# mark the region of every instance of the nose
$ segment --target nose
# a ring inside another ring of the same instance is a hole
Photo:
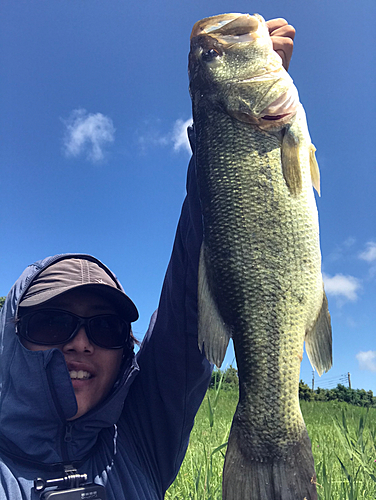
[[[83,325],[74,337],[68,342],[63,346],[63,352],[70,352],[74,351],[79,352],[85,352],[90,353],[94,352],[94,346],[90,341],[86,333],[85,327]]]

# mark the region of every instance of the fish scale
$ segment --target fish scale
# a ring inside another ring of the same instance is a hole
[[[249,363],[251,368],[247,373],[251,380],[250,386],[256,394],[263,393],[253,382],[259,373],[264,381],[265,372],[254,372],[258,364],[268,364],[270,370],[274,365],[270,353],[280,352],[278,345],[279,325],[269,331],[268,326],[275,324],[279,317],[286,321],[286,313],[279,314],[273,306],[277,289],[288,289],[294,280],[301,282],[301,278],[294,278],[300,271],[295,259],[290,259],[295,268],[287,270],[284,259],[283,275],[273,273],[280,267],[280,256],[293,240],[300,219],[300,205],[292,206],[286,217],[286,203],[279,203],[283,216],[290,221],[279,233],[279,239],[275,231],[268,232],[268,227],[280,226],[281,217],[277,210],[277,198],[269,195],[280,185],[279,191],[284,191],[289,198],[280,167],[280,143],[272,137],[225,115],[219,115],[213,110],[209,125],[207,113],[203,117],[206,130],[219,139],[212,142],[209,137],[199,138],[197,146],[197,163],[215,166],[209,170],[197,170],[205,223],[204,241],[207,252],[208,267],[212,268],[216,287],[214,293],[220,303],[226,301],[220,308],[225,322],[234,325],[233,337],[236,347],[240,381],[242,387],[242,364]],[[227,154],[222,161],[217,153],[231,145],[233,136],[237,137],[236,151],[239,155]],[[205,192],[217,189],[217,179],[221,179],[221,188],[213,198]],[[268,175],[258,175],[263,170],[273,178],[274,189],[269,188]],[[201,138],[204,144],[210,143],[213,147],[200,149]],[[304,226],[299,232],[311,239]],[[241,331],[244,327],[249,329],[251,335],[244,335]],[[300,333],[302,345],[305,331],[301,326]],[[270,147],[269,157],[264,153],[265,145]],[[195,124],[200,128],[200,117],[196,115]],[[234,242],[239,240],[241,244],[234,250]],[[295,384],[298,388],[299,370],[295,379]],[[277,166],[274,173],[270,165],[274,162]],[[256,147],[257,143],[262,146],[260,154]],[[252,338],[252,329],[257,331],[256,337]],[[252,363],[252,357],[258,358],[258,363]],[[229,164],[234,175],[229,177]],[[237,324],[246,317],[245,325]],[[294,341],[291,334],[286,341]],[[252,245],[252,240],[257,241],[257,246]],[[229,136],[221,134],[224,129]],[[280,369],[274,368],[277,375]]]
[[[310,359],[320,373],[331,366],[331,335],[330,320],[322,282],[318,219],[312,184],[318,189],[318,170],[302,106],[296,100],[297,91],[273,50],[264,20],[259,16],[229,14],[199,21],[193,28],[189,64],[190,84],[196,140],[196,167],[204,230],[199,267],[199,345],[210,361],[221,366],[229,338],[233,338],[239,378],[239,401],[231,427],[223,475],[223,500],[316,500],[315,472],[310,442],[299,406],[298,396],[300,365],[305,340]],[[264,83],[261,71],[267,72]],[[250,33],[242,40],[249,27]]]

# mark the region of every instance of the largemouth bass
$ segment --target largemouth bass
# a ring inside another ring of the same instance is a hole
[[[233,338],[239,377],[239,400],[231,428],[223,473],[223,500],[317,500],[316,481],[311,445],[300,409],[298,395],[300,367],[304,341],[309,359],[320,375],[332,366],[330,317],[322,280],[318,217],[312,185],[319,191],[319,171],[307,126],[305,113],[292,80],[282,66],[281,59],[274,51],[264,18],[256,14],[226,14],[201,20],[193,27],[189,60],[189,72],[196,145],[195,153],[198,184],[203,217],[204,233],[199,266],[199,345],[209,359],[220,368],[230,337]]]

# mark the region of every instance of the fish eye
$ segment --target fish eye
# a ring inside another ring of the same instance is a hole
[[[202,54],[202,58],[205,62],[209,62],[213,60],[220,55],[215,49],[211,49]]]

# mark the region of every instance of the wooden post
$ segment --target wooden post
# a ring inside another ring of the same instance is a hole
[[[351,389],[351,385],[350,372],[348,372],[348,384],[350,389]]]
[[[312,372],[312,393],[314,390],[314,369]]]

